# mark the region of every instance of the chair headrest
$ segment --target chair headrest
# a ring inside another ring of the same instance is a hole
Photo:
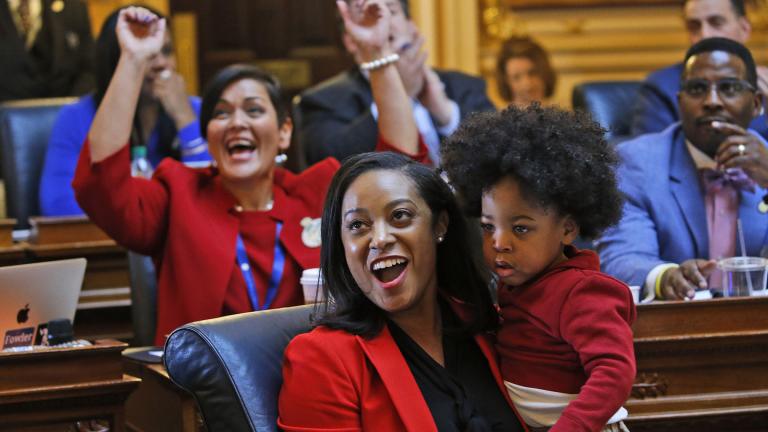
[[[278,393],[282,384],[282,365],[284,349],[293,337],[311,329],[310,316],[314,306],[302,306],[241,314],[188,324],[176,330],[168,337],[165,347],[164,361],[170,377],[178,385],[194,395],[209,431],[255,430],[276,431]]]
[[[574,109],[583,109],[591,113],[594,120],[607,130],[606,137],[609,141],[630,134],[632,111],[638,91],[641,85],[641,81],[599,81],[582,83],[573,88],[572,100]]]
[[[39,182],[51,130],[61,107],[77,100],[76,98],[52,98],[48,99],[35,99],[7,102],[0,105],[0,157],[2,164],[2,176],[4,180],[6,193],[6,209],[8,217],[17,218],[17,228],[29,228],[28,217],[39,215],[38,192]]]

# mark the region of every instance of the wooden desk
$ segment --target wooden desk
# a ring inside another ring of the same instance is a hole
[[[94,419],[108,420],[112,431],[124,431],[124,403],[128,395],[140,384],[138,378],[122,374],[121,352],[128,345],[116,341],[106,340],[96,342],[94,346],[33,351],[21,353],[0,353],[0,430],[13,430],[26,427]]]
[[[196,403],[191,395],[171,382],[166,370],[162,364],[152,364],[142,363],[123,356],[124,372],[133,376],[139,377],[142,381],[138,388],[128,399],[126,403],[126,423],[128,431],[145,432],[198,432],[206,430],[197,408]]]
[[[633,328],[638,371],[632,397],[625,405],[631,414],[626,424],[633,432],[652,431],[768,431],[768,297],[758,298],[736,298],[686,302],[661,302],[638,306],[638,318]]]

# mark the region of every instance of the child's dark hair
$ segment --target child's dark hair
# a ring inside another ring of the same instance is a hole
[[[524,195],[533,204],[556,211],[561,215],[570,215],[579,226],[581,236],[589,238],[596,237],[605,229],[618,222],[621,216],[622,198],[617,188],[615,170],[619,160],[613,148],[604,140],[604,131],[587,113],[566,111],[534,103],[526,108],[510,107],[502,111],[476,114],[466,121],[442,146],[442,166],[462,199],[468,213],[474,216],[480,215],[481,195],[507,175],[519,182]]]

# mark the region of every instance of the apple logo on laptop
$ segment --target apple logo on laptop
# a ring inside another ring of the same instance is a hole
[[[26,322],[28,320],[29,316],[29,310],[30,312],[29,304],[26,304],[24,308],[20,309],[17,314],[17,323],[21,324]]]

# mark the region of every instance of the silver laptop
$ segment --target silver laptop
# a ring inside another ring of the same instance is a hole
[[[86,266],[86,258],[73,259],[0,267],[0,336],[2,336],[2,349],[41,344],[46,340],[48,321],[65,318],[73,322]]]

